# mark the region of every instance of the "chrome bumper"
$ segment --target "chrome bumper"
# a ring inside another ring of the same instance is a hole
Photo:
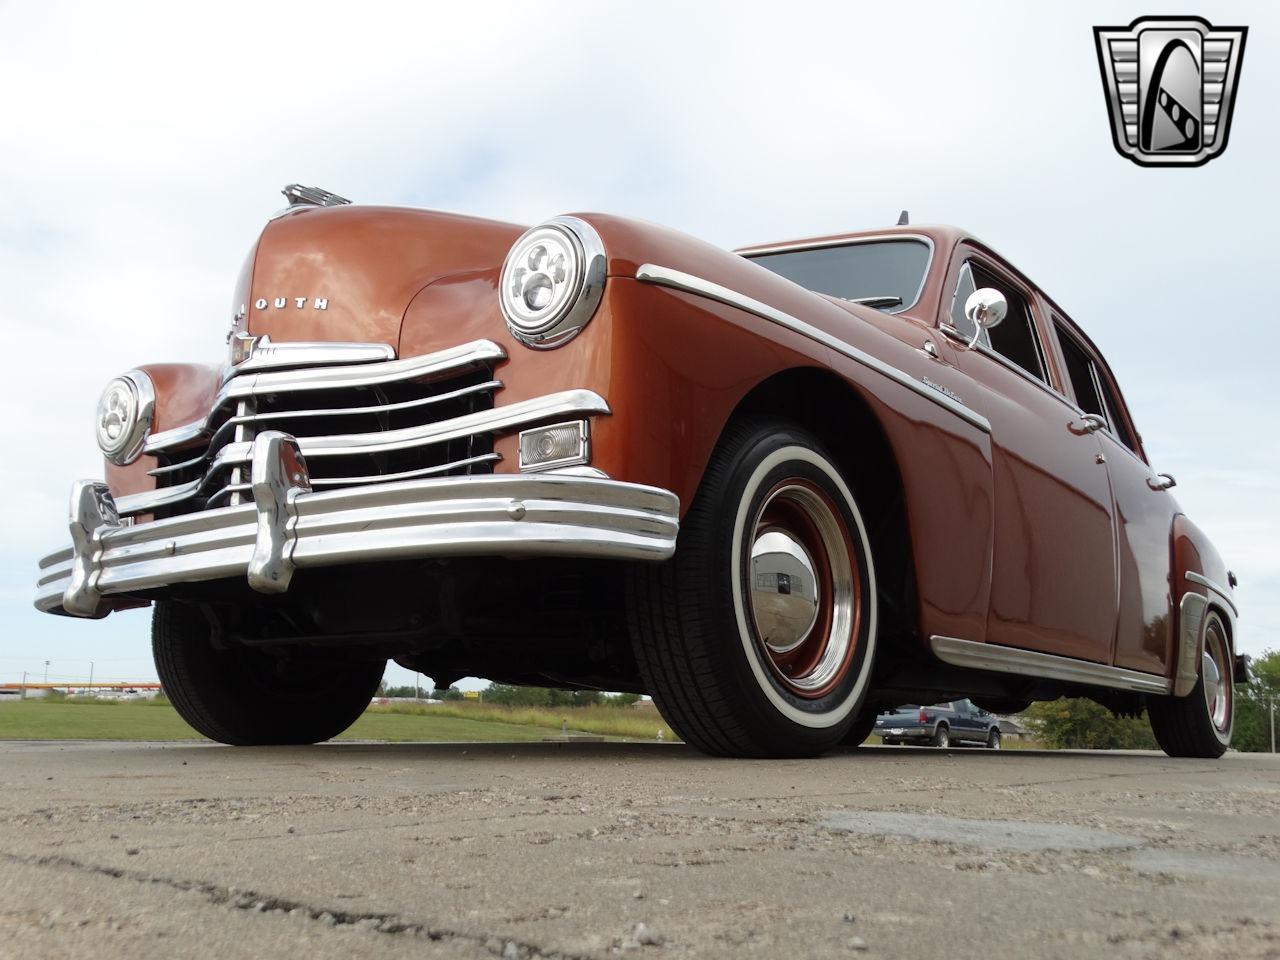
[[[35,606],[42,611],[99,617],[104,596],[152,590],[173,584],[239,577],[261,593],[287,591],[293,569],[410,558],[464,556],[555,556],[659,561],[673,555],[678,527],[678,497],[663,489],[597,478],[547,474],[500,475],[414,480],[313,493],[295,439],[269,430],[253,441],[252,502],[145,523],[120,523],[111,495],[103,483],[82,480],[73,486],[70,522],[73,545],[41,559]]]

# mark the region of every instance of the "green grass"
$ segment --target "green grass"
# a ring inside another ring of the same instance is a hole
[[[661,731],[664,741],[678,740],[650,702],[636,707],[621,707],[608,705],[564,707],[510,707],[476,701],[449,701],[440,704],[394,703],[373,706],[364,716],[381,713],[436,718],[451,718],[538,727],[545,731],[561,731],[562,725],[571,731],[613,737],[655,740]]]
[[[19,740],[84,739],[159,740],[197,739],[199,735],[187,725],[167,703],[124,702],[82,703],[70,701],[30,701],[0,704],[0,739]]]
[[[199,735],[183,721],[168,702],[127,701],[121,702],[33,701],[0,704],[0,740],[45,740],[68,739],[110,740],[178,740],[201,739]],[[544,727],[492,721],[482,717],[470,718],[447,715],[423,715],[389,710],[385,707],[373,707],[338,739],[360,739],[390,741],[523,741],[540,740],[550,732]]]

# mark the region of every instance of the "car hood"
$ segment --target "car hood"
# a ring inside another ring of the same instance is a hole
[[[257,243],[247,286],[241,284],[241,298],[249,333],[279,341],[355,341],[388,343],[398,351],[402,321],[409,303],[420,290],[444,276],[497,267],[524,228],[518,225],[417,209],[355,205],[332,207],[299,207],[269,222]]]

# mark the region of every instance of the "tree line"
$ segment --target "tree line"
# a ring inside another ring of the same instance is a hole
[[[1064,749],[1158,749],[1146,717],[1115,717],[1104,707],[1089,699],[1064,699],[1033,704],[1024,714],[1029,726],[1046,747]],[[1233,748],[1243,752],[1267,752],[1271,750],[1272,703],[1280,714],[1280,651],[1268,651],[1253,661],[1254,681],[1235,687]],[[1276,718],[1277,734],[1280,738],[1280,718]]]

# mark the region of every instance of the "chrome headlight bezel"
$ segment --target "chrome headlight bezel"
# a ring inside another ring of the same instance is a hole
[[[504,261],[499,284],[499,300],[504,319],[510,332],[525,345],[536,348],[550,348],[562,345],[579,332],[594,315],[602,296],[607,270],[607,261],[603,243],[594,228],[578,217],[560,216],[531,228],[516,241]],[[549,297],[543,304],[534,302],[541,293]],[[549,263],[558,263],[559,270],[549,269]]]
[[[95,434],[100,450],[109,461],[117,465],[124,466],[136,461],[143,451],[150,432],[155,403],[155,390],[151,378],[142,370],[131,370],[109,382],[100,396],[95,415]],[[118,420],[119,432],[113,436],[108,428],[108,419],[114,416]]]

